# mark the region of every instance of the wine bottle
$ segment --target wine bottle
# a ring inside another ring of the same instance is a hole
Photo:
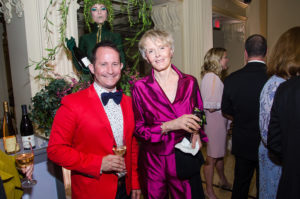
[[[74,56],[76,60],[80,66],[80,67],[84,68],[88,68],[88,67],[91,63],[87,57],[88,56],[84,55],[80,49],[75,46],[73,48]]]
[[[21,105],[22,111],[22,117],[20,126],[20,130],[22,138],[23,148],[26,150],[30,150],[31,148],[35,148],[35,141],[33,127],[32,123],[27,113],[27,106],[25,105]],[[31,145],[31,147],[30,148],[29,142]]]
[[[15,129],[13,127],[11,116],[9,112],[8,103],[9,102],[5,101],[3,103],[4,111],[3,124],[3,139],[4,149],[7,154],[11,154],[15,153],[20,150],[20,149],[17,144],[16,133]]]
[[[0,125],[0,139],[4,138],[3,137],[3,123],[4,119],[2,119]]]

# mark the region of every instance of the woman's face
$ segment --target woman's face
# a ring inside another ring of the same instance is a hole
[[[220,62],[222,69],[222,70],[226,70],[228,68],[227,64],[229,60],[227,56],[227,54],[225,51],[224,53],[220,61]]]
[[[91,11],[92,18],[94,22],[98,24],[102,24],[106,21],[107,17],[107,11],[106,7],[102,4],[96,4],[92,6]]]
[[[159,72],[165,70],[169,67],[171,66],[171,59],[173,55],[173,51],[169,45],[162,42],[158,38],[154,43],[154,41],[148,38],[145,42],[145,50],[146,48],[145,54],[147,62],[151,64],[154,69],[155,70]]]

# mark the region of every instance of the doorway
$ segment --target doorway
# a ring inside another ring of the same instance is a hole
[[[213,47],[222,47],[226,49],[229,60],[228,65],[229,67],[227,71],[227,75],[243,67],[245,62],[244,61],[244,52],[245,30],[245,21],[240,20],[236,19],[217,13],[213,13],[213,23],[214,21],[213,28],[214,26],[213,33]],[[219,23],[219,26],[215,25]]]

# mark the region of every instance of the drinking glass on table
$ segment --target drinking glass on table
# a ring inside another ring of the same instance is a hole
[[[124,157],[123,156],[125,155],[126,151],[126,146],[124,141],[123,140],[123,145],[117,145],[113,146],[113,149],[112,149],[115,154],[116,155]],[[124,172],[116,173],[119,178],[124,177],[126,175],[126,171]]]
[[[34,154],[31,143],[26,141],[27,142],[23,142],[23,145],[27,146],[31,146],[29,150],[25,150],[24,147],[21,147],[20,152],[16,154],[15,160],[16,158],[16,164],[17,168],[21,170],[25,168],[25,170],[28,166],[33,165],[34,159]],[[21,181],[22,187],[25,188],[29,188],[33,186],[37,183],[37,181],[33,179],[30,180],[26,175]],[[16,145],[19,145],[18,142]],[[18,146],[16,146],[17,149]]]

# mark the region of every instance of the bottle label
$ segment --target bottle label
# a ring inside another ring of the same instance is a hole
[[[4,144],[4,146],[6,153],[11,154],[9,153],[14,153],[18,151],[19,151],[19,146],[16,146],[16,137],[14,136],[7,136],[3,138]]]
[[[35,146],[35,142],[34,135],[29,135],[31,136],[22,136],[22,138],[23,148],[28,149],[30,149],[31,148],[29,144],[30,141],[32,148],[36,147]]]
[[[88,58],[86,57],[85,57],[80,60],[84,63],[85,67],[87,67],[91,64]]]

